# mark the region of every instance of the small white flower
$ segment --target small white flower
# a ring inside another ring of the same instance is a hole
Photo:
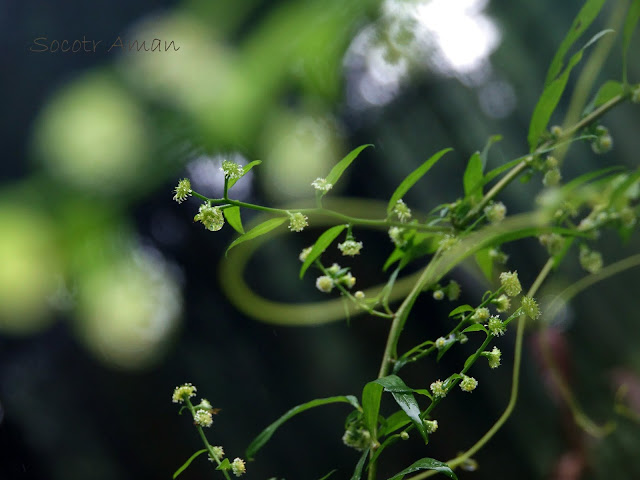
[[[325,193],[332,189],[333,185],[331,183],[327,183],[326,179],[325,178],[321,178],[319,177],[310,184],[317,190]]]

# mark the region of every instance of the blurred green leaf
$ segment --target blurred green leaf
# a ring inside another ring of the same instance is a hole
[[[306,403],[296,406],[288,411],[276,421],[263,430],[251,443],[246,450],[246,458],[253,459],[256,453],[265,445],[280,426],[292,417],[309,409],[320,406],[333,403],[348,403],[357,409],[359,405],[356,397],[349,395],[347,396],[337,396],[320,399],[316,399]]]
[[[336,469],[333,469],[324,476],[319,479],[320,480],[324,480],[328,479],[331,475],[337,471]]]
[[[549,86],[558,76],[562,70],[564,59],[570,48],[574,44],[597,17],[606,0],[587,0],[575,18],[569,31],[560,45],[550,65],[545,82],[545,87]]]
[[[302,265],[300,270],[299,277],[302,279],[305,273],[309,267],[326,249],[338,236],[345,229],[346,225],[338,225],[328,229],[318,238]]]
[[[354,149],[348,154],[339,162],[332,169],[326,178],[327,183],[335,185],[345,171],[357,157],[361,151],[370,146],[374,146],[371,144],[365,144]]]
[[[419,167],[411,173],[404,179],[391,196],[387,209],[387,215],[390,215],[395,205],[418,180],[424,176],[441,157],[453,149],[451,148],[446,148],[441,150],[432,156]]]
[[[277,217],[268,220],[258,225],[245,234],[241,236],[231,243],[231,245],[226,249],[225,256],[234,247],[242,243],[265,234],[276,228],[284,223],[288,219],[285,217]]]
[[[617,96],[622,94],[624,91],[623,84],[617,81],[609,80],[601,86],[593,99],[590,103],[585,109],[585,113],[588,113]]]
[[[475,204],[474,199],[481,197],[481,191],[478,191],[478,186],[481,186],[483,174],[483,169],[482,160],[479,152],[475,152],[470,158],[464,173],[463,181],[465,197],[471,198],[472,204]]]
[[[623,73],[622,78],[625,85],[627,84],[627,79],[628,51],[632,36],[634,32],[639,19],[640,19],[640,1],[636,0],[632,0],[628,11],[623,29]]]
[[[245,234],[242,223],[241,218],[240,212],[240,208],[236,206],[232,206],[224,209],[223,213],[227,221],[237,232],[241,234]]]
[[[475,257],[476,262],[488,281],[490,282],[494,279],[492,278],[493,272],[493,260],[490,255],[490,248],[486,248],[476,252]]]
[[[388,435],[398,429],[403,427],[411,423],[411,419],[408,416],[404,410],[399,410],[387,418],[383,426],[380,430],[380,436]]]
[[[572,56],[565,70],[556,78],[546,86],[534,110],[531,121],[529,130],[528,139],[530,150],[533,152],[537,146],[539,141],[546,129],[550,119],[557,106],[566,86],[570,74],[572,70],[582,58],[584,50],[603,36],[613,31],[611,30],[603,30],[592,37],[585,46]]]
[[[351,480],[360,480],[361,478],[364,465],[369,454],[369,449],[367,448],[368,449],[364,450],[354,470],[354,472],[351,478]]]

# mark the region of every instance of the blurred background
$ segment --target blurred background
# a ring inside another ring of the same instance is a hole
[[[229,226],[214,234],[191,222],[200,202],[191,199],[180,206],[171,199],[178,178],[189,176],[196,191],[218,197],[222,189],[221,160],[264,161],[232,189],[236,198],[265,205],[300,205],[312,198],[310,183],[356,146],[372,142],[330,195],[384,201],[408,173],[441,148],[456,148],[404,198],[417,213],[462,195],[461,174],[470,155],[496,133],[505,138],[491,150],[490,168],[525,153],[528,121],[543,84],[549,62],[583,2],[468,0],[185,1],[6,2],[0,4],[3,107],[0,222],[0,480],[167,479],[201,444],[188,418],[179,416],[169,397],[176,385],[190,381],[219,411],[209,437],[234,459],[264,427],[291,407],[317,397],[355,393],[377,375],[388,325],[380,319],[363,317],[311,326],[285,309],[278,324],[261,323],[243,312],[240,278],[260,295],[278,302],[297,303],[323,301],[311,275],[298,281],[298,252],[314,241],[321,229],[274,237],[249,256],[242,276],[219,275],[225,249],[236,235]],[[640,478],[640,425],[629,417],[640,415],[640,366],[637,297],[638,271],[629,271],[576,298],[548,330],[554,355],[584,411],[600,424],[615,418],[618,429],[599,440],[577,428],[540,358],[540,330],[528,334],[520,401],[511,421],[476,457],[477,471],[459,473],[461,479],[515,478],[525,479]],[[435,415],[441,427],[427,448],[416,439],[388,451],[379,473],[391,475],[424,455],[443,460],[472,445],[497,419],[508,401],[514,332],[499,340],[504,366],[494,372],[480,364],[472,373],[481,383],[474,395],[452,394]],[[349,478],[359,455],[342,444],[344,404],[308,412],[286,425],[248,467],[247,478],[318,479],[336,467],[334,478]],[[624,105],[604,118],[615,141],[613,151],[597,158],[585,146],[573,146],[562,169],[565,180],[610,164],[638,168],[638,106]],[[355,231],[366,247],[350,264],[361,288],[382,283],[381,260],[393,250],[384,232]],[[405,348],[448,331],[447,313],[454,305],[423,299],[416,306],[403,343]],[[407,368],[403,378],[416,389],[457,370],[469,351],[453,349],[439,365],[431,362]],[[534,239],[505,248],[524,285],[529,286],[547,256]],[[528,184],[514,183],[501,197],[513,213],[530,208],[541,179],[535,176]],[[637,234],[624,243],[604,235],[598,243],[607,264],[639,250]],[[488,286],[470,270],[462,269],[452,275],[462,286],[462,302],[476,304]],[[612,38],[610,55],[594,84],[621,77],[620,40]],[[617,28],[626,2],[609,2],[590,33],[608,26]],[[582,277],[575,252],[552,281],[559,289]],[[201,457],[180,478],[216,478],[217,472]],[[633,37],[628,76],[633,83],[640,79],[640,35]],[[627,385],[628,416],[614,416],[614,398],[621,384]],[[356,202],[349,207],[361,215],[372,214],[379,204]],[[568,98],[552,122],[561,123]],[[252,212],[242,213],[246,225],[254,219]],[[231,271],[240,256],[230,253]]]

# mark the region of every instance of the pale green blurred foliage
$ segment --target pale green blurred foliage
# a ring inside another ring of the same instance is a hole
[[[49,301],[56,289],[61,272],[61,260],[54,244],[56,233],[50,220],[43,215],[27,207],[21,206],[15,202],[3,201],[0,205],[0,223],[3,232],[0,239],[0,334],[23,335],[33,333],[50,324]]]
[[[131,188],[147,164],[149,147],[143,113],[130,93],[104,74],[91,73],[72,82],[56,93],[41,112],[34,131],[35,147],[44,166],[52,175],[73,188],[96,193],[116,194]]]
[[[305,115],[284,110],[274,114],[268,123],[261,140],[261,149],[264,153],[264,161],[260,179],[267,194],[277,201],[287,201],[293,198],[308,198],[313,191],[310,183],[317,178],[326,176],[342,152],[336,123],[328,116]]]

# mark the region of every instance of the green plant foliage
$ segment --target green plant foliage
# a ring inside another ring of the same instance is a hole
[[[236,231],[242,235],[246,234],[245,233],[241,220],[240,207],[232,206],[222,211],[226,220]]]
[[[248,232],[239,237],[229,245],[227,249],[226,254],[234,247],[249,240],[253,239],[266,234],[278,227],[287,221],[287,218],[281,217],[277,218],[270,219],[255,227]]]
[[[312,249],[303,263],[300,270],[299,277],[302,278],[307,270],[313,263],[331,244],[340,234],[345,229],[345,225],[338,225],[329,229],[322,234],[314,244]]]
[[[368,147],[374,145],[368,144],[357,147],[348,154],[339,162],[334,166],[326,178],[327,183],[335,185],[342,175],[346,170],[364,149]]]
[[[390,480],[402,480],[407,475],[414,472],[422,470],[433,470],[443,474],[454,480],[458,480],[455,474],[447,464],[430,458],[424,458],[417,461],[410,466],[400,472],[389,479]]]
[[[189,467],[192,462],[200,455],[207,452],[207,449],[202,449],[197,451],[174,473],[172,478],[174,479],[178,477],[185,469]]]

